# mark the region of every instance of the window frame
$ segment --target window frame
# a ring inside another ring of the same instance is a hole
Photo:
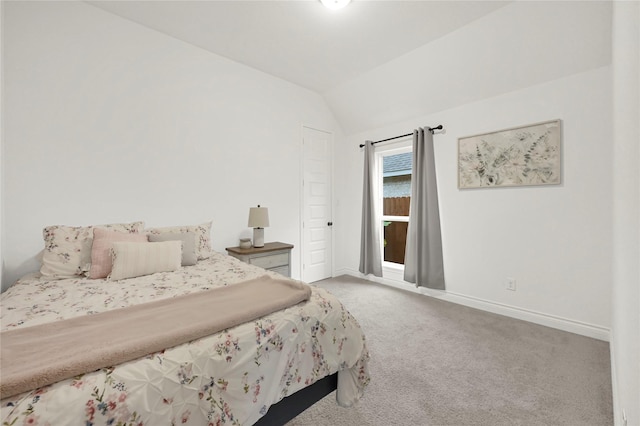
[[[409,152],[413,152],[412,139],[408,138],[381,147],[377,147],[375,154],[375,158],[377,174],[378,194],[378,216],[380,220],[378,224],[380,232],[379,244],[383,270],[383,277],[385,269],[395,271],[404,271],[404,264],[389,262],[384,260],[384,228],[382,224],[384,221],[401,222],[409,222],[409,216],[388,216],[383,214],[384,202],[383,161],[385,157]]]

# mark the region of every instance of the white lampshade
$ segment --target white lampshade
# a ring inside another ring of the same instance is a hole
[[[259,228],[264,228],[269,226],[268,208],[259,206],[257,207],[251,207],[248,222],[248,227]]]
[[[346,5],[350,3],[350,0],[320,0],[323,5],[329,9],[333,10],[337,10],[342,8],[346,6]]]
[[[253,233],[253,247],[264,247],[264,228],[269,226],[268,208],[259,206],[250,208],[250,212],[248,222],[248,226],[254,228]]]

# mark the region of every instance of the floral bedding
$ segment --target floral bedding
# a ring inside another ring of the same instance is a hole
[[[338,300],[326,290],[312,286],[312,297],[308,301],[233,328],[129,362],[81,375],[1,401],[0,413],[3,425],[31,424],[38,425],[82,424],[89,425],[158,425],[173,424],[200,425],[251,425],[266,413],[270,405],[326,376],[339,371],[338,404],[348,407],[359,399],[369,381],[367,362],[369,357],[364,336],[357,322]],[[95,280],[85,278],[53,280],[34,275],[23,278],[0,296],[0,330],[4,331],[108,310],[233,284],[264,275],[264,270],[214,252],[210,258],[179,270],[119,281]]]

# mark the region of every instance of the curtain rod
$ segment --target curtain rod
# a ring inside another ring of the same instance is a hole
[[[374,145],[378,143],[384,142],[392,140],[409,136],[413,135],[413,133],[409,133],[407,134],[393,137],[378,141],[372,142]],[[439,126],[433,127],[434,128],[429,127],[429,131],[433,134],[435,129],[436,130],[442,130],[443,126],[441,125],[437,125]],[[360,148],[364,147],[365,145],[363,144],[359,144]]]

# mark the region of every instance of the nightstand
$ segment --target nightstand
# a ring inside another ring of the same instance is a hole
[[[291,277],[291,251],[294,246],[290,244],[278,242],[273,242],[269,243],[265,243],[264,247],[257,248],[253,247],[245,249],[238,247],[230,247],[226,248],[228,254],[246,263],[261,267],[268,270],[276,272],[287,277]]]

